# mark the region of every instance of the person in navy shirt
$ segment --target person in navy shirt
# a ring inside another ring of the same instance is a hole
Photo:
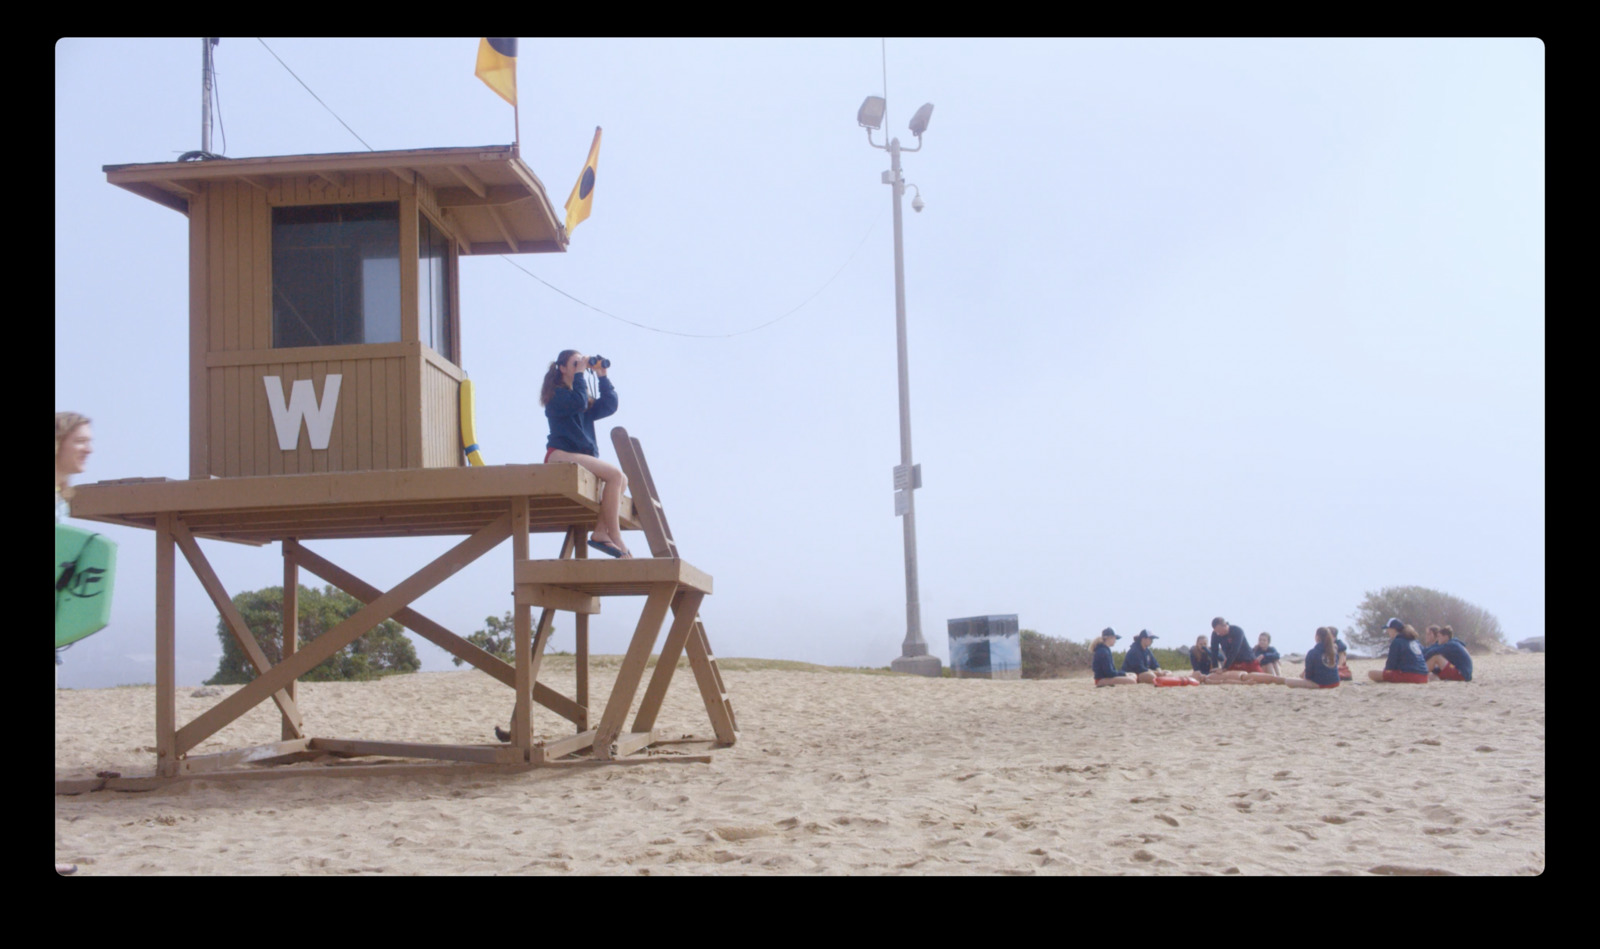
[[[1277,650],[1271,646],[1271,637],[1269,632],[1261,632],[1258,638],[1258,643],[1253,649],[1253,655],[1261,667],[1262,671],[1275,675],[1281,675],[1279,664],[1281,657]]]
[[[1205,680],[1209,684],[1247,684],[1262,683],[1283,684],[1285,680],[1280,676],[1264,673],[1255,657],[1244,630],[1240,627],[1229,623],[1220,616],[1212,621],[1213,634],[1211,640],[1214,651],[1220,651],[1222,670],[1210,674]]]
[[[1369,677],[1376,682],[1385,682],[1426,684],[1429,680],[1429,675],[1417,633],[1413,627],[1403,623],[1397,618],[1391,618],[1384,628],[1391,639],[1384,670],[1369,670]]]
[[[594,426],[596,420],[610,416],[618,409],[618,398],[604,364],[598,363],[592,368],[599,380],[599,399],[589,397],[587,385],[575,387],[573,383],[588,365],[588,358],[575,350],[563,350],[549,366],[542,383],[540,399],[549,423],[545,464],[577,464],[592,472],[602,483],[601,510],[588,545],[614,557],[632,557],[623,541],[619,518],[620,500],[627,486],[627,478],[619,468],[599,458]]]
[[[1093,650],[1093,672],[1096,687],[1130,684],[1136,684],[1140,681],[1135,675],[1118,673],[1111,651],[1112,644],[1121,637],[1109,627],[1103,631]]]
[[[1315,643],[1306,655],[1302,678],[1286,678],[1286,685],[1297,688],[1315,688],[1326,689],[1339,687],[1341,679],[1339,667],[1340,659],[1334,627],[1319,627],[1315,632]]]
[[[1471,681],[1473,673],[1472,659],[1466,649],[1453,635],[1453,627],[1446,625],[1437,629],[1437,640],[1435,644],[1425,647],[1423,651],[1425,662],[1430,672],[1439,679],[1450,681]]]
[[[1135,675],[1142,683],[1154,683],[1156,674],[1160,671],[1159,664],[1150,648],[1150,642],[1156,637],[1147,630],[1141,630],[1132,641],[1123,660],[1121,673]]]
[[[1192,669],[1202,677],[1211,673],[1215,664],[1205,636],[1201,635],[1197,639],[1195,644],[1190,651],[1190,658]]]

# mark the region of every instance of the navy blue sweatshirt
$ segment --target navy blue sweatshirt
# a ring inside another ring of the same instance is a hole
[[[1111,649],[1102,642],[1097,642],[1094,647],[1093,658],[1093,675],[1096,680],[1118,676]]]
[[[1424,674],[1428,672],[1420,643],[1401,635],[1397,635],[1391,640],[1384,671],[1395,670],[1410,673]]]
[[[1319,642],[1313,645],[1305,657],[1305,666],[1306,678],[1320,686],[1335,685],[1339,683],[1340,679],[1337,663],[1337,656],[1334,657],[1335,665],[1331,666],[1326,665],[1324,658],[1325,651],[1324,644]]]
[[[1472,661],[1470,655],[1462,644],[1457,640],[1452,638],[1441,643],[1423,649],[1424,658],[1430,658],[1435,655],[1441,655],[1460,671],[1465,680],[1472,681]]]
[[[1131,643],[1125,656],[1122,667],[1122,674],[1137,674],[1143,672],[1156,672],[1161,671],[1159,665],[1151,649],[1140,646],[1136,641]]]
[[[1202,674],[1209,674],[1213,667],[1213,661],[1211,653],[1207,650],[1199,647],[1191,648],[1190,655],[1191,666],[1194,670]]]
[[[1270,645],[1265,647],[1257,645],[1252,648],[1253,655],[1257,660],[1263,664],[1280,661],[1281,657],[1278,651]]]
[[[1230,625],[1226,636],[1220,636],[1214,632],[1212,636],[1213,651],[1220,655],[1219,664],[1224,669],[1238,662],[1254,661],[1255,656],[1242,628],[1236,625]]]
[[[552,398],[545,408],[550,430],[546,447],[574,453],[598,457],[597,443],[594,432],[594,421],[611,415],[617,410],[618,400],[614,386],[606,376],[599,376],[600,397],[591,406],[582,387],[566,388],[558,385]]]

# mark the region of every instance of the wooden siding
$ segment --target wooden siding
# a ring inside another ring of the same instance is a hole
[[[190,479],[404,468],[461,466],[459,411],[460,369],[418,341],[417,282],[417,214],[424,211],[454,240],[449,214],[439,208],[433,188],[420,178],[379,171],[343,173],[331,170],[327,175],[260,176],[208,181],[190,200]],[[272,209],[276,206],[395,201],[400,208],[401,311],[402,343],[272,349]],[[320,403],[328,374],[341,374],[341,389],[327,450],[312,450],[303,423],[295,451],[280,451],[262,378],[278,376],[287,402],[295,380],[310,379]],[[452,333],[459,348],[459,270],[451,255]]]
[[[391,354],[377,358],[359,357],[347,352],[356,347],[328,347],[350,357],[283,361],[277,350],[233,354],[227,365],[211,365],[207,370],[211,419],[209,473],[221,477],[291,474],[416,467],[410,463],[403,418],[419,413],[417,390],[404,384],[407,362],[419,360],[419,355],[393,352],[405,344],[390,344],[381,348]],[[326,398],[327,376],[334,373],[342,377],[327,449],[311,449],[307,424],[300,422],[295,451],[280,451],[264,377],[277,376],[287,406],[295,380],[311,379],[318,404]]]
[[[458,467],[464,464],[460,438],[460,415],[459,410],[460,370],[427,347],[423,347],[422,374],[422,467]]]

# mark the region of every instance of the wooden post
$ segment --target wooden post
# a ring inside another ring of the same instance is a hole
[[[610,746],[620,733],[625,718],[643,675],[650,653],[678,586],[674,581],[653,584],[597,729],[594,744],[594,754],[597,759],[608,760],[613,758]]]
[[[174,514],[159,514],[156,523],[156,671],[156,721],[157,775],[174,777],[178,772],[176,744],[175,673],[175,544],[172,528]]]
[[[281,545],[283,555],[283,589],[281,637],[282,645],[280,661],[292,657],[297,647],[298,619],[298,564],[289,556],[290,546],[295,541],[291,538]],[[282,724],[282,739],[287,740],[303,736],[300,730],[285,711]],[[296,702],[296,681],[292,681],[284,688],[292,704]]]
[[[576,680],[575,699],[576,703],[581,709],[581,716],[576,723],[576,731],[580,733],[589,730],[589,641],[588,614],[575,614],[575,676]],[[575,555],[577,559],[587,559],[587,546],[582,535],[586,533],[580,526],[575,539]]]
[[[672,604],[675,619],[661,648],[654,673],[648,686],[633,725],[633,732],[649,732],[654,728],[657,715],[693,625],[697,622],[697,614],[705,593],[681,587]]]
[[[532,746],[531,717],[531,696],[534,677],[531,635],[531,606],[518,603],[514,605],[514,637],[516,681],[515,688],[516,696],[511,724],[512,744],[526,759]],[[512,500],[512,552],[514,577],[516,564],[528,560],[528,500],[526,496],[518,496]]]

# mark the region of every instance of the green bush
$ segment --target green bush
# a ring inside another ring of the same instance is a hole
[[[1092,667],[1092,649],[1088,645],[1043,635],[1032,629],[1024,629],[1020,631],[1022,659],[1022,677],[1026,679],[1056,678],[1070,673],[1086,671]]]
[[[366,680],[390,674],[416,672],[421,664],[401,624],[391,619],[377,626],[302,676],[302,681]],[[327,585],[321,590],[299,586],[297,638],[301,650],[365,606],[354,597]],[[276,666],[282,659],[282,586],[237,594],[232,600],[269,663]],[[219,617],[217,632],[223,651],[216,674],[205,682],[209,685],[244,684],[254,680],[258,672],[233,636],[226,622]]]

